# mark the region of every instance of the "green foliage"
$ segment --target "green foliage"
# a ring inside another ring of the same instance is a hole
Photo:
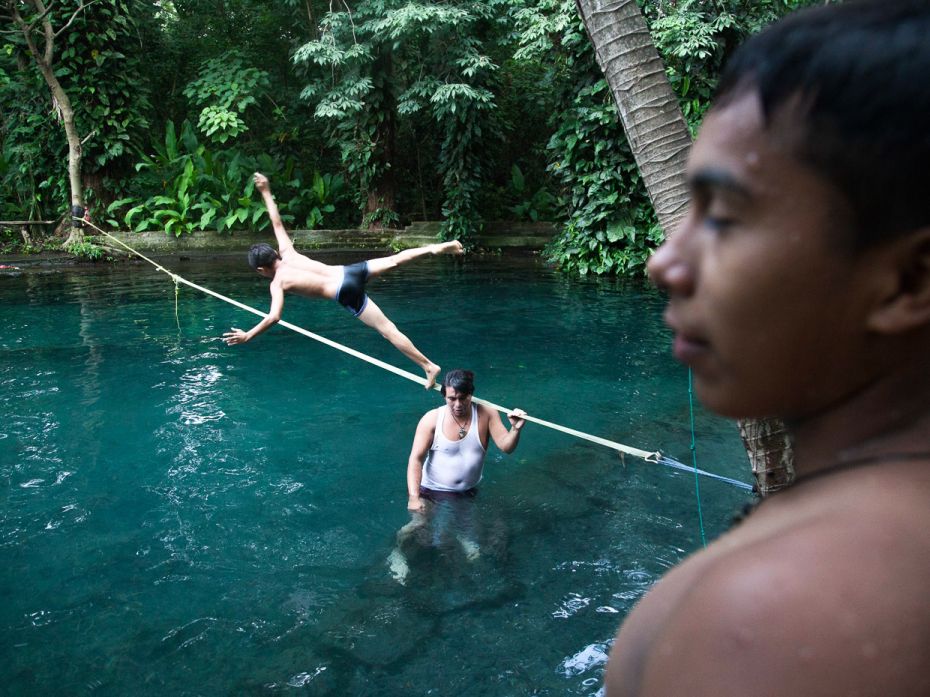
[[[786,13],[808,5],[818,4],[818,0],[705,0],[661,0],[644,3],[644,10],[653,39],[665,63],[669,81],[679,97],[683,113],[693,135],[710,105],[710,100],[725,59],[746,37],[760,30]]]
[[[377,15],[366,14],[377,10],[364,4],[353,13],[330,10],[321,23],[322,34],[319,39],[306,43],[297,50],[294,57],[295,64],[306,66],[311,79],[302,92],[301,97],[314,103],[314,117],[322,122],[330,144],[338,150],[348,174],[357,184],[356,201],[364,214],[370,191],[377,198],[385,198],[383,187],[389,180],[389,151],[394,138],[392,123],[391,65],[389,51],[382,56],[371,26]],[[387,198],[392,199],[392,192],[387,192]]]
[[[637,166],[622,131],[605,80],[600,80],[578,92],[571,108],[561,113],[561,121],[550,142],[550,151],[560,157],[550,163],[550,170],[560,182],[566,195],[568,224],[561,239],[552,248],[550,258],[566,268],[585,273],[627,273],[640,268],[651,250],[653,235],[644,233],[656,226],[654,211],[641,183]],[[640,235],[632,230],[640,225]]]
[[[66,251],[74,256],[78,258],[85,259],[91,261],[98,261],[102,259],[107,258],[103,249],[95,244],[86,241],[81,243],[69,245]]]
[[[136,166],[137,171],[150,174],[142,180],[147,183],[161,182],[160,192],[144,198],[130,197],[117,200],[107,208],[109,214],[128,208],[123,217],[124,223],[136,232],[159,228],[176,236],[202,229],[228,230],[259,218],[263,211],[261,203],[241,194],[252,170],[238,153],[213,153],[199,142],[189,122],[184,121],[178,138],[173,122],[167,123],[163,144],[156,146],[154,155],[145,155]],[[115,219],[110,219],[110,225],[120,225]]]
[[[575,223],[570,222],[563,233],[547,248],[547,256],[564,271],[580,275],[586,274],[629,276],[642,275],[651,252],[663,239],[661,227],[654,220],[642,219],[616,220],[593,234],[579,229]]]
[[[43,84],[37,74],[16,74],[15,79],[9,76],[16,70],[12,58],[12,47],[0,53],[0,193],[0,219],[40,220],[57,215],[61,207],[55,205],[56,183],[64,183],[60,171],[56,177],[44,176],[55,165],[50,153],[60,150],[61,137],[58,128],[52,128],[48,116],[43,113]]]
[[[482,183],[483,175],[480,151],[481,134],[480,103],[463,104],[456,118],[452,105],[447,104],[440,108],[437,117],[444,132],[444,136],[438,159],[438,169],[443,178],[445,197],[442,207],[443,221],[440,230],[440,238],[447,240],[455,239],[467,241],[478,234],[483,227],[482,218],[477,206],[477,195]]]
[[[640,273],[656,240],[657,222],[621,125],[608,87],[595,61],[594,52],[572,2],[561,0],[546,0],[516,13],[516,24],[521,33],[521,48],[517,55],[525,59],[543,60],[552,66],[554,83],[561,89],[559,110],[554,113],[551,122],[553,132],[548,144],[549,158],[548,172],[559,184],[563,230],[547,251],[547,257],[561,268],[572,273],[621,274]]]
[[[519,202],[510,208],[517,220],[529,220],[534,222],[541,220],[551,220],[555,214],[555,207],[559,201],[544,187],[540,187],[530,195],[526,179],[520,167],[516,164],[511,167],[511,188],[514,196]]]
[[[201,108],[197,125],[203,133],[217,143],[224,143],[249,129],[241,115],[257,102],[256,93],[269,88],[270,82],[267,71],[245,66],[243,55],[236,49],[205,62],[199,70],[197,79],[190,82],[184,90],[184,94],[197,106]]]
[[[305,187],[299,172],[296,171],[290,162],[284,175],[289,177],[282,192],[285,196],[284,203],[279,205],[282,217],[295,221],[305,229],[320,229],[325,219],[335,212],[344,195],[344,178],[338,174],[322,174],[316,170],[312,173],[310,187]],[[260,230],[271,224],[264,217],[258,226]],[[296,191],[296,195],[288,196],[287,191]]]
[[[388,229],[396,226],[399,221],[399,216],[395,211],[387,207],[379,206],[366,214],[363,219],[362,224],[365,228]]]
[[[301,174],[290,160],[282,169],[271,157],[248,158],[238,150],[212,151],[200,143],[190,123],[185,121],[178,136],[172,121],[166,125],[164,142],[156,146],[153,155],[145,155],[135,168],[143,175],[137,188],[142,192],[159,191],[155,194],[125,197],[113,202],[106,211],[112,216],[122,212],[122,223],[137,232],[153,229],[164,229],[166,233],[177,236],[211,228],[221,232],[248,227],[263,229],[269,225],[263,200],[255,193],[252,172],[260,170],[285,184],[277,191],[282,220],[289,223],[297,220],[310,229],[321,226],[325,216],[335,211],[343,189],[343,181],[340,175],[323,175],[313,171],[309,187],[304,187]],[[120,226],[120,221],[114,217],[108,220],[109,225]]]
[[[549,142],[549,170],[561,186],[562,218],[567,225],[546,253],[562,268],[575,273],[641,274],[650,251],[661,241],[661,233],[601,72],[595,62],[593,49],[571,0],[540,0],[512,12],[520,43],[517,59],[541,61],[550,66],[553,85],[560,90],[559,105],[552,118],[553,134]],[[658,49],[665,62],[670,83],[678,95],[688,125],[694,133],[707,109],[723,60],[745,36],[790,10],[813,2],[809,0],[645,0],[643,9]]]
[[[82,167],[85,183],[85,202],[93,203],[103,195],[100,184],[106,176],[128,166],[129,142],[142,138],[148,127],[149,102],[147,85],[139,78],[144,59],[138,48],[136,18],[150,11],[151,5],[137,0],[102,0],[87,4],[78,12],[79,3],[75,0],[49,4],[47,17],[56,33],[54,40],[54,73],[71,101],[83,151]],[[0,191],[0,215],[26,219],[58,219],[68,208],[71,196],[67,165],[68,144],[56,108],[50,109],[50,92],[21,33],[5,32],[8,42],[0,53],[0,124],[0,146],[3,162]],[[36,30],[31,38],[44,51],[46,37]],[[29,16],[26,21],[37,21],[39,17]]]
[[[0,225],[0,254],[7,254],[12,253],[21,246],[21,242],[20,237],[15,230],[9,227]]]
[[[90,4],[78,15],[72,28],[60,36],[56,74],[71,99],[80,133],[87,139],[84,148],[84,167],[89,173],[129,156],[128,144],[146,132],[150,125],[151,106],[148,89],[140,79],[145,59],[141,52],[130,50],[138,47],[138,29],[133,18],[148,11],[145,3],[136,0],[104,0],[100,3]],[[56,26],[61,26],[74,10],[75,3],[67,3],[58,12]]]
[[[302,46],[295,52],[295,61],[307,68],[309,80],[302,96],[314,103],[314,116],[327,124],[327,134],[341,153],[348,174],[359,183],[358,200],[368,221],[376,212],[366,209],[374,201],[386,202],[390,208],[394,200],[393,168],[399,121],[431,119],[434,125],[426,129],[435,133],[438,150],[433,158],[443,193],[444,235],[469,236],[481,223],[476,194],[482,187],[483,172],[479,152],[485,113],[494,108],[495,98],[490,86],[497,66],[488,51],[482,33],[499,38],[504,32],[488,32],[498,18],[497,2],[463,1],[441,4],[386,0],[367,0],[354,6],[352,13],[333,9],[323,17],[321,37]],[[386,214],[377,211],[376,219],[383,222]]]
[[[451,0],[439,4],[416,0],[369,0],[331,5],[293,0],[259,4],[250,0],[146,2],[142,0],[99,0],[86,6],[56,42],[56,71],[73,100],[85,149],[84,173],[90,202],[111,212],[111,222],[183,235],[205,227],[224,231],[269,225],[261,199],[253,190],[250,174],[257,169],[271,176],[279,207],[288,225],[315,228],[326,224],[392,226],[414,219],[443,219],[442,236],[467,239],[482,227],[482,219],[556,220],[565,230],[549,251],[550,258],[574,273],[640,273],[643,259],[657,241],[654,215],[573,0]],[[61,216],[69,201],[64,133],[49,104],[48,90],[21,42],[13,34],[0,45],[0,218],[49,219]],[[746,35],[782,14],[816,0],[644,0],[640,2],[690,127],[696,129],[707,108],[722,62]],[[49,4],[56,27],[72,15],[79,0]],[[161,130],[151,123],[181,124]]]

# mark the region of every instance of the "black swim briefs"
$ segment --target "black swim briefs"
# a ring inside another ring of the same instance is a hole
[[[463,491],[444,491],[431,489],[420,486],[419,493],[421,497],[434,503],[438,503],[444,501],[450,501],[468,498],[474,498],[478,492],[477,486]]]
[[[343,281],[337,293],[336,300],[357,317],[361,314],[368,302],[368,298],[365,292],[365,284],[369,276],[367,260],[343,267]]]

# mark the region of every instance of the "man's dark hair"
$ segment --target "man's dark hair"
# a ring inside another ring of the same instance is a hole
[[[717,104],[725,104],[754,91],[760,95],[766,125],[777,129],[780,115],[802,130],[795,148],[798,158],[839,189],[847,199],[855,219],[855,248],[859,250],[930,224],[930,206],[926,205],[930,167],[930,87],[930,2],[926,0],[864,0],[799,11],[748,40],[729,60],[718,85]]]
[[[252,269],[256,270],[260,267],[265,267],[269,268],[273,266],[275,261],[281,258],[278,253],[271,245],[265,243],[254,244],[249,250],[248,255],[248,262]]]
[[[467,394],[474,394],[474,373],[471,371],[456,369],[446,373],[443,378],[440,390],[442,395],[445,396],[447,388],[451,388],[458,393]]]

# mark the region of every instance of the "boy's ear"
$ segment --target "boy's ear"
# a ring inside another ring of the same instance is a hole
[[[888,280],[885,296],[869,316],[868,329],[885,334],[897,334],[930,325],[930,226],[895,240],[886,251],[888,255],[884,271]]]

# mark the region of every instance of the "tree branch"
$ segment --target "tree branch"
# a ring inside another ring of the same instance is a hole
[[[60,34],[69,28],[76,18],[78,14],[91,5],[99,0],[92,0],[86,4],[82,2],[80,6],[74,12],[71,17],[66,24],[53,34],[53,38],[57,38]]]
[[[39,13],[29,24],[24,23],[24,31],[32,32],[32,31],[38,23],[42,22],[52,9],[55,3],[53,1],[44,11],[40,6],[33,3]],[[21,16],[19,21],[22,21]]]
[[[47,8],[41,0],[30,0],[33,6],[40,13],[26,28],[24,32],[27,36],[27,41],[37,23],[41,22],[42,26],[42,32],[45,38],[45,44],[43,52],[43,59],[45,64],[50,68],[54,54],[54,35],[52,26],[48,16],[55,4],[55,0],[52,0]],[[36,45],[36,51],[39,49]]]

